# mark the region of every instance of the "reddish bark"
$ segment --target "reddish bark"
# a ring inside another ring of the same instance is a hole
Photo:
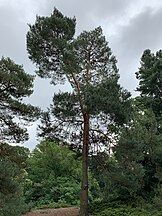
[[[88,160],[89,142],[89,114],[85,113],[84,116],[84,123],[83,140],[82,158],[82,184],[81,189],[80,206],[80,216],[88,216]]]

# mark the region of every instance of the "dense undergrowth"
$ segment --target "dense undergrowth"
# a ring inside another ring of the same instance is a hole
[[[145,203],[145,208],[133,207],[135,203],[129,204],[124,204],[123,202],[119,201],[110,202],[106,201],[96,201],[98,202],[93,202],[90,206],[89,211],[92,215],[99,216],[162,216],[162,211],[159,211],[155,209],[147,209],[147,205]]]

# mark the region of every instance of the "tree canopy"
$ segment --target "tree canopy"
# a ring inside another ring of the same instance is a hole
[[[15,63],[9,58],[2,57],[0,61],[0,142],[19,142],[28,139],[27,129],[23,126],[25,122],[32,121],[38,117],[39,109],[32,106],[32,105],[23,103],[23,97],[29,97],[33,92],[33,82],[34,76],[27,74],[24,70],[22,66]]]
[[[156,54],[152,53],[151,50],[148,49],[144,51],[142,56],[141,59],[141,66],[136,74],[137,79],[139,79],[139,85],[137,88],[137,90],[141,92],[142,95],[152,96],[156,98],[162,98],[162,71],[162,50],[157,51]]]
[[[26,191],[25,195],[27,201],[33,201],[34,205],[38,206],[42,204],[55,203],[61,204],[62,203],[72,205],[77,204],[79,200],[79,194],[81,178],[81,161],[76,160],[76,154],[69,150],[67,146],[60,144],[57,141],[53,142],[44,141],[37,145],[35,149],[32,152],[28,161],[28,168],[27,170],[28,174],[26,187],[25,191]]]
[[[155,53],[155,54],[151,52],[152,51],[148,49],[143,52],[143,54],[141,58],[141,66],[137,72],[136,71],[136,76],[139,81],[139,85],[137,88],[138,91],[140,91],[142,97],[142,101],[141,103],[147,107],[150,107],[154,112],[157,118],[161,118],[162,110],[162,51],[160,50]],[[140,97],[139,100],[140,102]]]
[[[42,119],[43,126],[41,128],[43,132],[43,136],[48,135],[49,138],[57,138],[77,144],[79,143],[82,149],[82,161],[83,165],[80,215],[88,215],[88,156],[90,147],[100,144],[104,142],[108,144],[108,136],[109,130],[108,125],[117,123],[120,118],[120,125],[125,121],[128,105],[128,99],[130,95],[127,91],[122,89],[118,83],[119,76],[116,64],[116,59],[113,55],[100,26],[91,31],[83,31],[78,37],[74,38],[75,28],[75,18],[68,18],[55,8],[50,17],[37,17],[34,25],[29,25],[30,29],[27,35],[27,49],[29,54],[29,58],[37,65],[38,69],[37,74],[43,78],[51,78],[51,83],[54,84],[65,82],[69,82],[72,88],[72,92],[61,92],[54,95],[53,102],[50,112],[45,113]],[[50,121],[51,113],[54,117],[53,123]]]

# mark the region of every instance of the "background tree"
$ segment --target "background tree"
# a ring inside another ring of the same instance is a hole
[[[32,105],[26,104],[22,101],[24,97],[28,97],[32,94],[33,90],[33,81],[34,77],[26,73],[21,65],[15,64],[10,58],[6,58],[2,57],[0,61],[0,142],[18,142],[23,141],[28,139],[27,129],[23,127],[25,122],[33,121],[38,115],[38,108],[33,107]]]
[[[32,152],[28,161],[28,168],[27,170],[28,174],[26,187],[25,192],[27,202],[32,201],[34,205],[38,207],[38,206],[47,204],[58,205],[56,206],[63,205],[75,205],[79,204],[79,195],[81,179],[81,160],[76,160],[77,156],[75,152],[71,151],[67,146],[62,144],[57,141],[50,142],[48,141],[44,141],[37,145],[35,149]],[[97,192],[99,188],[96,180],[91,175],[90,182],[90,194],[92,200],[94,195],[94,187]]]
[[[155,139],[155,142],[153,148],[156,153],[154,161],[154,163],[149,163],[151,164],[147,167],[152,170],[152,175],[157,177],[158,181],[157,182],[157,186],[155,191],[155,195],[157,192],[158,199],[162,200],[161,199],[161,194],[162,194],[161,190],[159,190],[161,182],[161,176],[159,173],[161,169],[162,171],[161,165],[161,161],[162,151],[160,142],[162,134],[162,80],[162,51],[160,50],[155,53],[155,54],[151,52],[151,50],[147,49],[149,50],[145,50],[141,58],[141,67],[140,67],[138,72],[136,72],[137,79],[139,80],[139,85],[137,89],[139,92],[140,90],[141,97],[136,98],[136,103],[138,107],[139,108],[152,110],[155,116],[156,120],[155,131],[156,129],[156,137],[158,137],[158,140]]]
[[[33,91],[33,81],[34,77],[28,74],[24,71],[23,67],[19,65],[14,63],[10,58],[6,58],[2,57],[0,61],[0,170],[0,200],[1,210],[4,215],[12,215],[16,216],[19,215],[24,207],[23,194],[23,189],[22,189],[24,173],[23,171],[28,153],[27,149],[18,147],[12,147],[5,143],[18,143],[27,140],[28,138],[27,128],[26,127],[28,122],[32,121],[38,118],[39,110],[31,105],[23,103],[23,98],[31,95]]]
[[[159,120],[161,119],[162,111],[162,50],[157,51],[156,54],[150,52],[152,51],[148,49],[149,50],[145,50],[141,58],[141,65],[138,72],[136,72],[136,76],[139,81],[139,86],[137,87],[137,91],[139,91],[141,95],[142,102],[141,103],[147,107],[151,108],[155,114],[158,119],[159,116]]]
[[[116,163],[112,163],[112,161],[105,160],[103,166],[110,170],[107,174],[103,172],[104,186],[109,185],[115,189],[112,194],[114,197],[127,200],[131,198],[135,199],[139,198],[145,200],[145,202],[155,203],[155,199],[159,200],[161,204],[161,192],[160,188],[161,182],[161,159],[162,149],[161,142],[162,136],[161,125],[162,121],[161,114],[161,107],[162,103],[161,92],[161,81],[162,54],[161,50],[154,54],[149,50],[145,50],[141,59],[141,65],[136,75],[139,80],[139,84],[136,90],[140,91],[141,95],[132,100],[132,106],[133,110],[131,120],[121,129],[119,140],[113,149],[115,159]]]
[[[117,159],[121,171],[119,181],[118,181],[123,189],[125,190],[125,194],[130,197],[134,197],[135,198],[139,196],[148,201],[149,201],[153,198],[155,194],[155,190],[160,182],[160,179],[158,178],[158,174],[161,169],[159,165],[158,152],[161,152],[162,148],[161,147],[161,135],[157,134],[157,124],[156,119],[154,113],[150,110],[140,110],[140,112],[134,112],[134,117],[130,123],[122,130],[122,134],[118,143],[114,148],[115,154],[115,158]]]
[[[43,78],[51,78],[51,83],[54,84],[65,82],[69,82],[72,88],[70,92],[60,92],[54,95],[53,104],[48,112],[44,114],[42,119],[41,134],[44,137],[61,139],[67,142],[69,141],[74,145],[80,145],[82,149],[82,187],[81,192],[80,215],[84,216],[88,215],[88,155],[90,150],[96,146],[100,146],[104,143],[109,143],[110,139],[110,124],[115,127],[115,123],[121,124],[125,119],[127,110],[129,93],[123,90],[118,83],[119,76],[115,58],[112,53],[104,36],[100,27],[88,32],[84,31],[74,40],[75,26],[75,20],[62,15],[56,8],[50,17],[41,17],[37,16],[36,21],[34,25],[29,25],[30,29],[27,35],[27,49],[29,54],[29,58],[37,65],[38,69],[37,74]]]
[[[95,177],[98,181],[100,186],[100,191],[103,201],[109,201],[110,203],[115,201],[120,202],[126,204],[140,207],[144,207],[149,204],[152,209],[161,209],[161,174],[162,169],[161,162],[161,156],[162,148],[161,144],[162,138],[161,134],[158,133],[157,121],[155,115],[152,110],[148,109],[142,109],[135,105],[137,100],[133,99],[133,107],[134,111],[131,119],[125,126],[121,128],[119,140],[113,148],[113,154],[109,155],[106,151],[93,156],[91,162],[91,166],[90,166]]]
[[[29,209],[28,208],[28,207],[25,203],[23,195],[23,188],[25,173],[26,162],[29,154],[29,150],[27,148],[16,146],[11,146],[7,144],[3,143],[1,143],[0,148],[0,214],[1,214],[5,216],[18,216],[22,213]]]

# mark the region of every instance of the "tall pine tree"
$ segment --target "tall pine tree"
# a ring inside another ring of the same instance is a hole
[[[44,137],[61,139],[74,145],[82,149],[82,180],[80,206],[80,216],[88,216],[88,157],[90,150],[98,147],[104,144],[110,144],[110,125],[121,124],[125,121],[128,108],[128,101],[129,93],[121,88],[118,82],[119,77],[118,70],[116,66],[116,59],[113,55],[103,34],[101,26],[89,32],[85,31],[76,38],[74,38],[75,28],[75,20],[62,15],[56,8],[50,17],[41,17],[37,16],[36,21],[34,25],[29,25],[30,29],[27,35],[27,49],[29,54],[29,58],[37,65],[38,69],[37,74],[43,78],[51,78],[51,83],[53,84],[69,82],[72,89],[70,92],[60,92],[53,97],[53,104],[48,111],[42,116],[41,135]]]

